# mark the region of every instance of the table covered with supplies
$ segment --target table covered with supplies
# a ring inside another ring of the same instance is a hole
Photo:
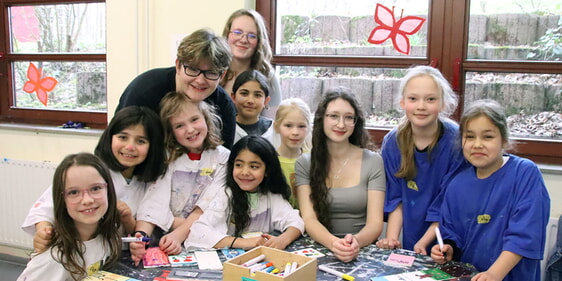
[[[315,263],[316,275],[316,280],[327,281],[337,280],[372,281],[399,280],[469,280],[477,271],[472,265],[456,262],[450,262],[444,265],[438,265],[428,256],[416,254],[411,251],[401,249],[389,250],[381,249],[372,244],[361,249],[358,258],[348,263],[341,262],[327,249],[320,244],[315,242],[309,237],[301,237],[290,245],[285,251],[315,258],[319,267],[321,265],[329,269],[320,270]],[[151,268],[146,268],[141,264],[135,267],[128,252],[124,251],[120,260],[107,272],[128,277],[132,280],[214,280],[224,280],[233,279],[230,275],[223,278],[223,269],[200,269],[201,265],[194,262],[177,267],[168,266]],[[222,263],[237,255],[243,254],[244,251],[233,249],[215,250]],[[102,277],[94,280],[129,280],[115,277]],[[282,276],[284,268],[280,267],[275,274]],[[255,280],[242,277],[237,280]],[[189,256],[194,253],[183,253]],[[281,278],[270,280],[286,280]],[[339,277],[345,274],[345,278]],[[339,276],[334,275],[335,271]]]

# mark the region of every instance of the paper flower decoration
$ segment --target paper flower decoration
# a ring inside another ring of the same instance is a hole
[[[27,76],[29,80],[25,83],[23,87],[23,91],[30,93],[36,92],[36,94],[40,102],[46,106],[48,101],[48,92],[54,89],[58,82],[55,78],[51,77],[42,77],[42,69],[39,69],[31,62],[28,68]]]

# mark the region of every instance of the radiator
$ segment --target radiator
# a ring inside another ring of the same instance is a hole
[[[0,245],[25,249],[32,249],[32,237],[24,232],[20,227],[31,206],[36,200],[52,183],[52,177],[56,168],[56,164],[48,162],[39,162],[2,158],[0,160],[0,209],[2,212],[0,215]]]

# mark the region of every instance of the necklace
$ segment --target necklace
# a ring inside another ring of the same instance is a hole
[[[349,156],[348,156],[341,167],[338,170],[333,176],[334,179],[338,179],[340,178],[340,174],[343,168],[347,165],[349,158]]]

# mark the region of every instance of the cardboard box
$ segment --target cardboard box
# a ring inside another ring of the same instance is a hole
[[[261,246],[254,249],[227,261],[223,263],[223,280],[228,281],[241,281],[244,276],[250,280],[263,281],[293,281],[316,280],[317,268],[318,268],[316,259],[268,247]],[[267,257],[263,260],[273,263],[276,268],[283,270],[288,262],[297,262],[298,266],[296,270],[285,276],[276,275],[260,271],[257,271],[253,277],[249,268],[243,266],[241,264],[263,254]]]

